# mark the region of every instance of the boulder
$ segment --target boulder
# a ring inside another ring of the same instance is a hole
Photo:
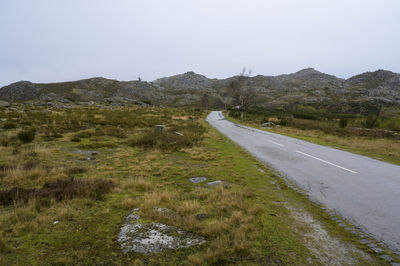
[[[163,125],[156,125],[154,129],[155,132],[165,132],[166,131],[166,127]]]
[[[0,107],[10,107],[11,106],[9,102],[4,101],[0,100]]]
[[[264,123],[260,126],[265,127],[272,127],[276,125],[272,122],[267,122],[265,123]]]

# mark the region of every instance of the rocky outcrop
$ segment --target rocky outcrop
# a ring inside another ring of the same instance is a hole
[[[124,224],[121,229],[117,240],[120,244],[121,248],[124,253],[133,252],[147,254],[160,252],[165,250],[185,248],[196,245],[201,245],[207,241],[202,237],[185,231],[174,226],[154,222],[146,223],[141,220],[141,216],[139,214],[139,209],[137,208],[132,210],[128,216],[124,220]],[[154,207],[152,211],[162,213],[169,214],[173,213],[170,209]]]
[[[40,97],[40,88],[39,88],[34,84],[28,81],[20,81],[1,88],[0,89],[0,100],[2,100],[10,102],[16,102],[37,99]]]
[[[169,77],[163,78],[158,79],[153,82],[167,89],[173,90],[200,91],[211,91],[213,87],[214,81],[202,75],[197,74],[193,72],[186,72],[186,73]]]

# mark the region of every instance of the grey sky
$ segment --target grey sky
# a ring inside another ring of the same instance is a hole
[[[211,77],[223,78],[237,74],[244,65],[253,69],[253,74],[273,75],[294,72],[306,67],[313,67],[321,71],[345,78],[362,72],[384,69],[400,72],[400,1],[395,0],[204,0],[7,0],[0,0],[0,86],[20,80],[30,80],[36,82],[47,82],[71,80],[99,76],[124,80],[135,80],[139,76],[146,80],[192,71]]]

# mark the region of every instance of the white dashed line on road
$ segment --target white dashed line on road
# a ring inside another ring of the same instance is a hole
[[[296,150],[296,152],[312,158],[320,161],[325,163],[339,168],[346,171],[356,174],[357,172],[354,171],[343,167],[330,162],[324,160],[313,156],[303,152]]]
[[[283,147],[285,146],[281,144],[271,140],[266,140],[269,142],[275,144],[279,146]]]

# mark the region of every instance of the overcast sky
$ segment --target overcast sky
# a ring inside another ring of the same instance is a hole
[[[29,80],[35,82],[48,82],[72,80],[98,76],[122,80],[133,80],[140,76],[144,80],[153,80],[157,78],[192,71],[214,78],[223,78],[237,74],[245,66],[253,70],[253,74],[272,75],[295,72],[303,68],[309,67],[344,78],[367,71],[382,69],[400,72],[400,0],[220,0],[0,0],[0,86],[21,80]]]

